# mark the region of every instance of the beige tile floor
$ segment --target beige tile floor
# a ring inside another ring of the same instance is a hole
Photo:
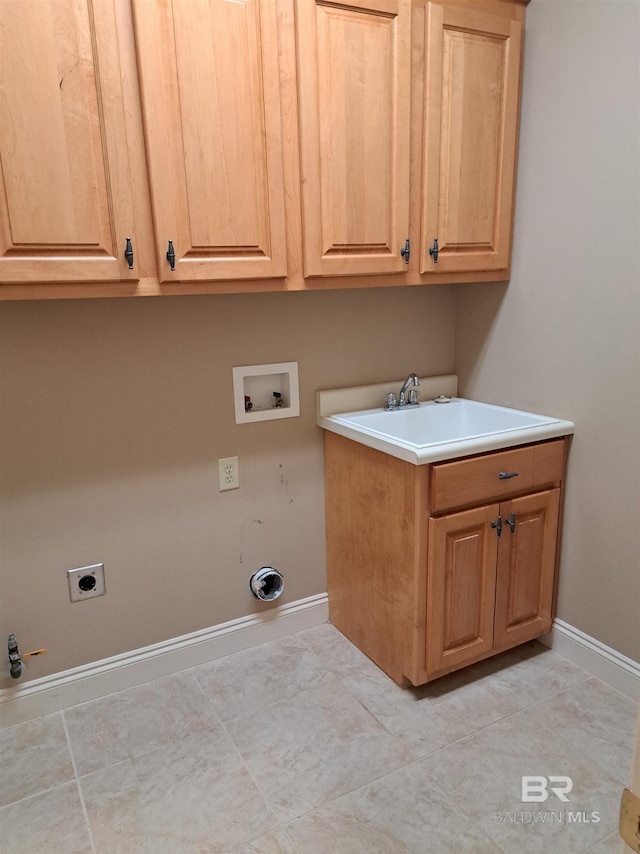
[[[7,854],[202,854],[548,854],[620,854],[616,826],[621,791],[629,776],[636,710],[633,703],[557,654],[534,642],[419,689],[400,690],[329,624],[48,716],[0,731],[0,851]],[[544,803],[522,803],[522,775],[566,775],[574,781],[567,804],[552,796]]]

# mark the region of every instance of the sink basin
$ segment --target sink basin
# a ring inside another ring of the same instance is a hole
[[[461,398],[453,398],[447,403],[426,402],[404,410],[385,411],[381,408],[333,414],[319,419],[320,426],[364,444],[416,464],[420,464],[557,437],[573,433],[574,425],[569,421]]]
[[[336,415],[336,419],[350,424],[356,428],[421,447],[438,443],[464,440],[496,433],[527,428],[552,423],[556,419],[455,397],[448,403],[426,402],[417,407],[388,412],[380,409]]]

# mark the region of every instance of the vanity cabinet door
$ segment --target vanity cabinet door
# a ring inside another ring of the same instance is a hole
[[[133,0],[134,22],[160,282],[186,282],[283,277],[286,273],[283,166],[276,7],[274,0],[188,0]],[[170,242],[175,258],[172,262],[167,256]]]
[[[427,671],[431,673],[457,667],[477,659],[485,652],[510,648],[550,631],[552,620],[560,490],[556,488],[463,512],[429,519],[429,538],[427,612]]]
[[[509,268],[517,142],[522,30],[522,20],[428,2],[425,19],[426,33],[425,87],[420,272],[425,273],[467,272]],[[435,245],[437,239],[438,254],[429,252]]]
[[[0,0],[0,283],[116,282],[139,279],[135,262],[131,270],[125,256],[127,238],[131,238],[135,260],[136,240],[120,67],[113,0],[41,0],[37,2]]]
[[[302,188],[304,276],[357,275],[406,272],[407,266],[401,251],[409,234],[409,171],[410,41],[411,7],[409,0],[355,0],[346,4],[329,0],[296,0],[296,23]]]
[[[498,503],[460,513],[429,519],[429,525],[426,660],[428,673],[458,667],[490,651],[493,647],[494,611],[498,541],[492,522],[496,521],[499,513]]]
[[[501,506],[503,531],[498,552],[494,640],[495,648],[510,647],[527,641],[551,630],[559,509],[559,488],[504,502]]]

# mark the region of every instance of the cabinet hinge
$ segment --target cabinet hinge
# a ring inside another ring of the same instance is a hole
[[[405,241],[405,245],[400,251],[401,256],[405,258],[405,264],[409,265],[410,253],[410,241],[408,237]]]
[[[496,530],[498,540],[501,538],[502,530],[502,520],[500,515],[498,515],[497,520],[491,522],[491,527]]]

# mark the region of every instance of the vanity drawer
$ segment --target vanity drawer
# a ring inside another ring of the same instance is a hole
[[[432,466],[430,497],[431,514],[460,507],[501,500],[515,494],[547,486],[558,485],[563,476],[564,460],[564,439],[504,450],[479,456],[461,459],[453,462],[437,463]],[[500,477],[507,474],[513,477]]]

